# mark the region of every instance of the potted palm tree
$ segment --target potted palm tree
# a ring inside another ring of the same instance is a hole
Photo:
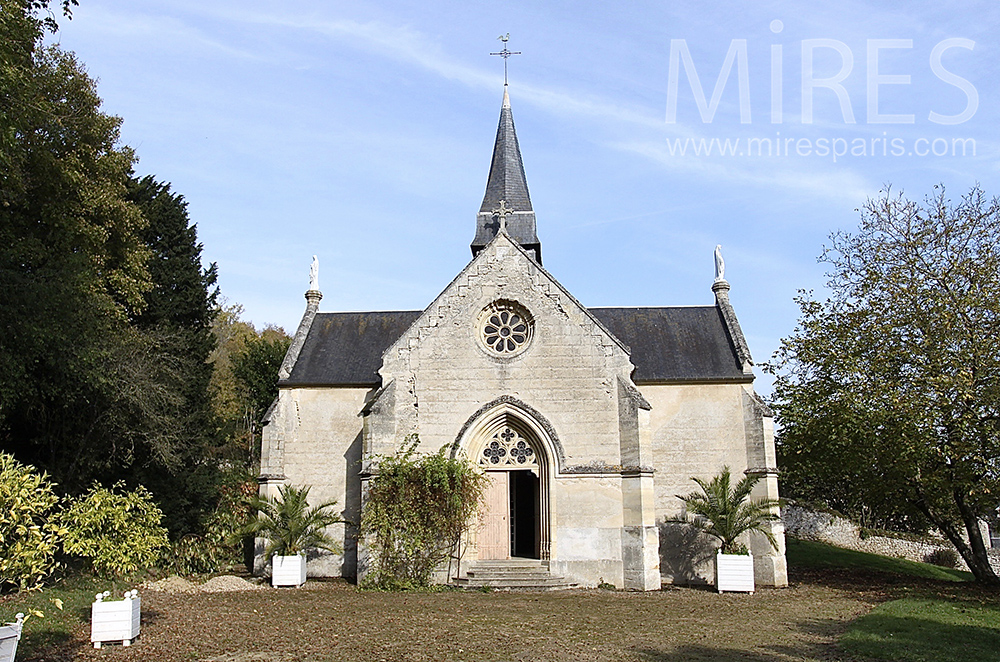
[[[300,586],[306,582],[306,551],[315,549],[339,553],[340,547],[326,531],[326,527],[344,521],[332,510],[337,503],[334,499],[312,507],[307,504],[310,487],[280,486],[278,497],[262,497],[258,495],[251,499],[250,505],[256,511],[256,515],[246,528],[246,533],[266,539],[265,555],[272,559],[272,586]]]
[[[766,524],[780,520],[777,500],[765,498],[750,500],[750,493],[762,477],[748,474],[735,485],[731,487],[731,473],[728,466],[709,481],[699,478],[691,478],[702,488],[685,496],[677,495],[687,506],[686,521],[721,541],[716,558],[716,584],[718,592],[731,591],[754,591],[753,557],[739,538],[748,532],[757,532],[765,536],[774,548],[778,550],[778,543]]]

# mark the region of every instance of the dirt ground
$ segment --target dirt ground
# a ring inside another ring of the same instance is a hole
[[[788,589],[763,589],[753,594],[717,594],[705,588],[669,588],[648,594],[584,589],[546,593],[467,592],[413,593],[362,593],[344,581],[311,581],[299,589],[173,593],[143,590],[142,634],[132,646],[108,645],[97,651],[90,646],[88,625],[82,623],[74,639],[34,660],[192,661],[207,662],[294,662],[302,660],[514,661],[591,660],[771,662],[790,660],[845,660],[834,645],[847,623],[907,586],[905,578],[894,584],[886,576],[824,571],[798,571]]]

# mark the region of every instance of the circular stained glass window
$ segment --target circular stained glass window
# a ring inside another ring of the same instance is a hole
[[[487,348],[496,353],[505,356],[511,356],[523,351],[531,340],[533,327],[533,323],[529,314],[520,306],[513,302],[499,301],[492,304],[484,311],[480,321],[480,340]]]

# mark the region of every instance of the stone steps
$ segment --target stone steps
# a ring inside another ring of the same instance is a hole
[[[456,585],[466,588],[493,588],[503,590],[528,590],[547,591],[573,588],[578,585],[562,577],[551,574],[547,562],[530,559],[513,559],[498,561],[484,561],[476,562],[467,569],[464,576],[456,578]]]

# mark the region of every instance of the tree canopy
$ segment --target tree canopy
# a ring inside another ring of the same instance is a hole
[[[857,233],[836,233],[820,259],[830,265],[829,298],[820,302],[804,292],[798,299],[802,314],[794,333],[783,341],[770,369],[776,373],[774,404],[780,426],[777,443],[787,494],[827,500],[853,514],[867,508],[879,518],[925,522],[937,528],[953,543],[980,582],[1000,584],[989,564],[978,520],[995,512],[1000,501],[1000,203],[976,187],[955,203],[940,186],[920,204],[887,190],[864,206]]]
[[[183,198],[149,176],[138,181],[133,175],[134,152],[120,142],[121,119],[103,112],[95,84],[73,54],[42,44],[44,31],[56,27],[48,5],[61,5],[67,15],[74,1],[0,0],[0,205],[0,447],[49,473],[64,492],[80,493],[96,480],[111,483],[126,476],[131,486],[144,482],[164,507],[173,533],[190,530],[211,503],[218,470],[208,452],[216,430],[208,392],[213,367],[207,361],[215,343],[210,326],[216,311],[215,266],[201,267],[201,248]]]
[[[7,447],[14,449],[20,458],[49,470],[61,483],[95,458],[101,466],[127,455],[135,437],[110,442],[102,433],[132,416],[143,380],[171,367],[127,360],[128,355],[148,356],[147,348],[127,322],[140,312],[151,284],[147,266],[150,253],[139,234],[146,223],[139,209],[125,198],[134,155],[119,143],[119,119],[102,113],[95,86],[71,53],[41,46],[43,23],[32,14],[41,4],[4,1],[0,6],[6,46],[0,50],[0,98],[4,99],[0,130],[0,283],[0,375],[0,433]],[[100,415],[112,403],[120,405],[111,421]],[[135,390],[115,387],[129,381]],[[168,456],[166,446],[157,452]]]

